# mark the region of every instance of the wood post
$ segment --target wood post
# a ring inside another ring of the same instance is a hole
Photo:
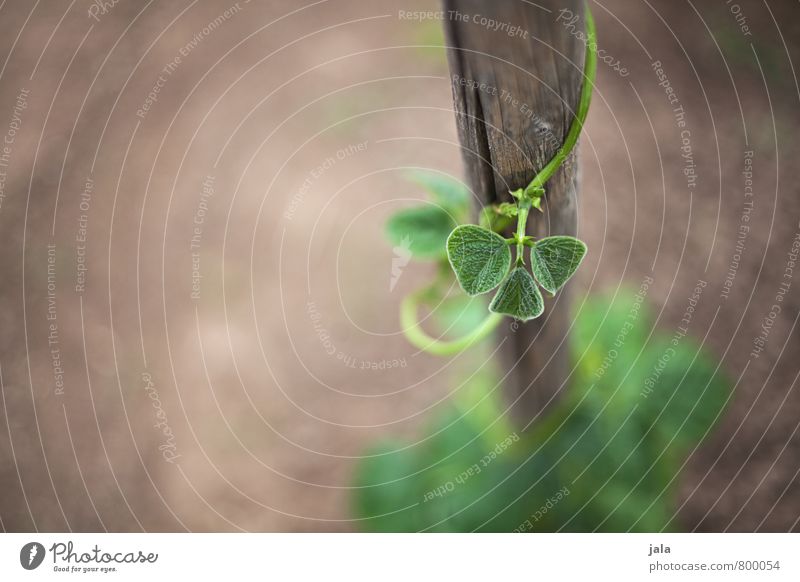
[[[561,146],[573,120],[583,82],[584,44],[583,2],[579,0],[444,0],[444,17],[457,123],[469,183],[482,205],[513,200],[507,192],[527,185]],[[502,333],[506,394],[512,404],[512,414],[523,428],[559,396],[569,377],[569,344],[567,334],[572,316],[568,285],[553,299],[545,299],[545,314],[537,320],[519,325],[504,324]],[[578,166],[574,152],[546,185],[545,213],[532,212],[527,232],[539,237],[554,234],[576,235],[577,212]]]

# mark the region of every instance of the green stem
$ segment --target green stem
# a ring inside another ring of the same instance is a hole
[[[458,339],[447,341],[438,340],[425,333],[417,319],[417,314],[419,302],[430,291],[428,287],[405,296],[401,304],[400,311],[400,321],[403,332],[410,343],[416,347],[433,355],[448,356],[456,354],[485,338],[495,329],[503,319],[502,315],[491,313],[475,328],[468,334]]]
[[[584,81],[581,92],[577,113],[570,128],[563,145],[552,158],[533,179],[525,190],[527,191],[543,187],[569,155],[576,144],[589,110],[593,88],[595,83],[597,59],[596,50],[596,33],[594,20],[587,2],[585,6],[586,44],[584,71]]]
[[[519,209],[518,214],[518,218],[517,229],[515,237],[517,242],[517,250],[516,263],[518,267],[524,265],[524,249],[526,230],[526,226],[527,220],[532,203],[530,199],[523,197],[518,204]]]
[[[524,251],[527,220],[534,196],[541,196],[545,184],[552,176],[566,159],[575,147],[588,113],[596,75],[596,33],[594,21],[588,2],[585,6],[586,36],[586,45],[584,69],[584,80],[579,101],[577,113],[570,127],[564,143],[554,156],[537,174],[524,190],[518,200],[519,211],[517,229],[515,237],[517,244],[517,252],[516,263],[518,267],[524,265]]]

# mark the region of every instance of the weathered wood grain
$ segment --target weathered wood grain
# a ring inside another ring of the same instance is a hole
[[[484,204],[512,200],[507,191],[525,186],[552,157],[563,142],[573,118],[583,80],[582,73],[585,45],[574,32],[582,32],[583,3],[578,0],[542,0],[535,2],[520,0],[444,0],[444,15],[457,124],[469,183]],[[506,394],[513,404],[512,413],[523,426],[556,400],[569,375],[568,331],[571,318],[569,285],[554,299],[546,299],[546,311],[542,318],[518,326],[508,323],[503,326],[501,351],[507,362]],[[528,223],[528,233],[538,236],[557,234],[576,234],[577,214],[578,168],[574,152],[547,184],[544,214],[533,213]],[[562,8],[582,18],[571,26],[567,25],[567,14]]]

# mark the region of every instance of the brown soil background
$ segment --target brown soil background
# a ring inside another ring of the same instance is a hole
[[[234,5],[222,1],[120,2],[96,20],[89,16],[90,2],[8,0],[0,7],[0,135],[9,129],[20,90],[29,91],[9,156],[0,215],[1,315],[0,524],[5,531],[147,531],[170,530],[331,531],[359,529],[350,512],[348,487],[355,461],[369,443],[385,435],[413,438],[430,413],[446,405],[448,362],[414,352],[398,332],[397,309],[400,297],[426,280],[427,268],[410,265],[390,292],[392,251],[382,238],[386,215],[422,194],[400,178],[406,166],[428,167],[461,175],[447,67],[438,22],[415,23],[398,17],[398,10],[438,9],[434,2],[243,2],[207,36],[202,29]],[[796,531],[800,514],[800,397],[796,382],[800,366],[798,270],[760,357],[748,357],[784,276],[787,254],[800,227],[800,187],[792,172],[799,160],[797,61],[800,7],[793,1],[739,1],[751,34],[745,35],[725,3],[616,0],[593,4],[602,46],[631,72],[626,78],[600,65],[598,86],[582,145],[581,235],[593,250],[573,284],[575,298],[655,278],[648,300],[666,334],[677,326],[698,278],[708,282],[689,332],[719,358],[737,387],[725,418],[689,462],[681,478],[680,524],[703,531]],[[660,59],[687,115],[699,184],[689,197],[674,117],[650,64]],[[744,151],[753,150],[754,211],[729,299],[719,298],[735,249],[742,208]],[[200,298],[192,299],[192,236],[206,176],[214,176],[199,241]],[[144,374],[150,374],[179,458],[170,464],[159,449],[165,444]],[[200,40],[168,75],[150,111],[136,116],[164,69],[194,38]],[[76,292],[80,214],[87,214],[86,288]],[[54,244],[52,279],[55,320],[48,319],[48,250]],[[361,364],[405,358],[406,367],[360,370]],[[63,368],[63,395],[55,390],[53,347]],[[88,211],[79,207],[87,176],[94,180]],[[317,178],[310,173],[328,158],[335,159]],[[48,344],[51,322],[57,325],[57,344]]]

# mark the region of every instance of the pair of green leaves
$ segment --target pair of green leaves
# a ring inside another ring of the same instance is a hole
[[[552,294],[561,288],[575,272],[586,254],[587,246],[581,241],[571,236],[555,236],[543,238],[531,244],[531,262],[533,275],[523,266],[520,257],[510,274],[512,258],[510,246],[514,243],[513,239],[505,239],[497,233],[475,225],[463,225],[454,229],[447,240],[447,256],[461,286],[467,294],[472,296],[488,292],[501,285],[489,307],[491,311],[526,321],[540,316],[544,309],[544,301],[536,283]]]

